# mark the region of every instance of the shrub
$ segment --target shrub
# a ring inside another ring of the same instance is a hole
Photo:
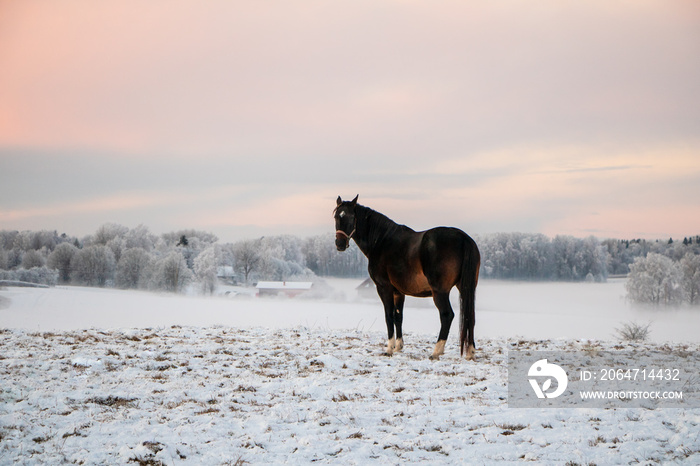
[[[615,329],[618,337],[622,340],[636,342],[646,341],[650,333],[650,329],[651,323],[644,325],[633,322],[629,322],[622,325],[622,327]]]

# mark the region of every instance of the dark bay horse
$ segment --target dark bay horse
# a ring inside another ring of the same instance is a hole
[[[384,215],[357,203],[358,196],[351,201],[344,201],[338,197],[334,215],[336,227],[336,246],[339,251],[345,251],[353,239],[369,261],[368,269],[384,307],[388,334],[387,354],[403,349],[402,325],[405,296],[432,297],[440,315],[441,327],[436,345],[430,358],[437,359],[442,355],[454,315],[449,298],[450,290],[457,285],[460,293],[460,351],[467,359],[474,360],[475,293],[479,276],[480,254],[477,245],[471,237],[459,229],[446,227],[438,227],[419,233],[404,225],[399,225]]]

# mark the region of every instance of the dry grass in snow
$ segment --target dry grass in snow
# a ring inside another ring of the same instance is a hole
[[[384,334],[345,330],[200,328],[175,326],[170,328],[102,331],[98,330],[38,333],[15,330],[0,331],[0,464],[111,464],[166,465],[189,464],[227,465],[264,463],[379,464],[490,464],[501,461],[529,461],[535,464],[647,464],[658,463],[697,464],[700,460],[700,410],[586,409],[508,409],[505,355],[511,344],[534,349],[575,349],[594,344],[604,349],[614,344],[556,340],[535,341],[480,340],[477,363],[460,360],[456,343],[449,341],[446,354],[439,362],[426,359],[433,347],[432,337],[408,334],[404,351],[390,358],[383,355]]]

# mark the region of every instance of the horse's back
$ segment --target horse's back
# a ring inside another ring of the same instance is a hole
[[[463,261],[468,248],[475,246],[474,240],[462,230],[451,227],[437,227],[423,232],[420,255],[423,272],[427,278],[432,288],[441,291],[448,291],[458,283],[461,277]]]
[[[456,254],[461,256],[464,252],[464,248],[474,243],[473,239],[460,229],[452,227],[438,227],[422,232],[421,247],[423,254],[448,256]]]
[[[379,287],[386,280],[400,293],[411,296],[428,297],[437,292],[447,292],[458,283],[461,277],[465,255],[475,242],[466,233],[459,229],[451,227],[437,227],[429,230],[416,232],[407,228],[393,238],[391,245],[383,249],[381,253],[370,261],[370,275]]]

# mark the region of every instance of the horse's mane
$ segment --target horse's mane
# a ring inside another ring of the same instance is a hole
[[[363,205],[357,204],[355,209],[356,223],[358,232],[364,235],[368,246],[371,248],[381,243],[386,237],[390,237],[401,231],[406,230],[413,231],[405,225],[398,224],[383,214]]]

